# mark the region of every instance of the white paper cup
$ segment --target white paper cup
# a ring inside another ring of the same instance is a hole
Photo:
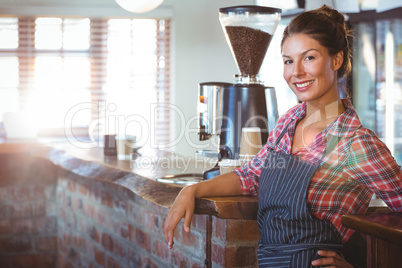
[[[242,132],[240,144],[240,155],[248,155],[253,156],[255,155],[261,150],[262,146],[261,133],[261,129],[258,127],[249,127],[247,128],[242,128]]]
[[[121,136],[117,135],[116,136],[116,143],[117,159],[120,160],[130,160],[131,154],[133,153],[133,149],[136,141],[136,136],[126,135]]]

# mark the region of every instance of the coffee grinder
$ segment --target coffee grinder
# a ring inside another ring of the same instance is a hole
[[[257,77],[273,35],[281,17],[281,9],[258,6],[234,6],[219,9],[219,19],[240,74],[235,76],[235,83],[213,82],[199,83],[199,101],[198,105],[199,123],[199,140],[209,140],[214,134],[219,136],[219,149],[215,152],[200,151],[204,156],[216,157],[220,160],[225,158],[232,159],[239,159],[241,133],[243,127],[259,127],[261,131],[261,139],[264,144],[267,140],[269,131],[278,119],[277,102],[274,88],[267,86]]]

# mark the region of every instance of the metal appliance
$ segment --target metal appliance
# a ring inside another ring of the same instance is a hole
[[[262,141],[266,142],[269,131],[277,120],[278,114],[275,89],[266,85],[257,77],[272,37],[281,18],[281,9],[258,6],[234,6],[219,9],[219,19],[234,58],[240,72],[235,78],[234,83],[214,82],[199,83],[199,101],[198,105],[199,123],[199,140],[209,140],[214,134],[219,136],[219,147],[216,152],[198,152],[209,157],[216,157],[220,160],[225,158],[232,159],[239,159],[241,133],[243,127],[259,127],[261,131]]]

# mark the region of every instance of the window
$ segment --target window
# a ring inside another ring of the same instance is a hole
[[[163,19],[138,19],[112,18],[108,19],[47,17],[2,17],[0,23],[0,119],[2,123],[4,113],[12,111],[22,111],[31,116],[42,134],[53,135],[56,130],[62,130],[63,135],[77,136],[88,135],[96,138],[100,134],[126,131],[139,136],[146,134],[143,139],[153,138],[153,144],[160,145],[168,143],[171,133],[170,129],[171,115],[167,104],[171,102],[170,77],[170,21]]]

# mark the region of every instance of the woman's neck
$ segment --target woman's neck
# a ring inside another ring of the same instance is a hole
[[[346,110],[341,99],[339,98],[332,102],[325,105],[313,103],[307,103],[307,107],[305,119],[305,125],[311,125],[313,124],[317,126],[320,125],[323,130],[338,117],[342,113]]]

